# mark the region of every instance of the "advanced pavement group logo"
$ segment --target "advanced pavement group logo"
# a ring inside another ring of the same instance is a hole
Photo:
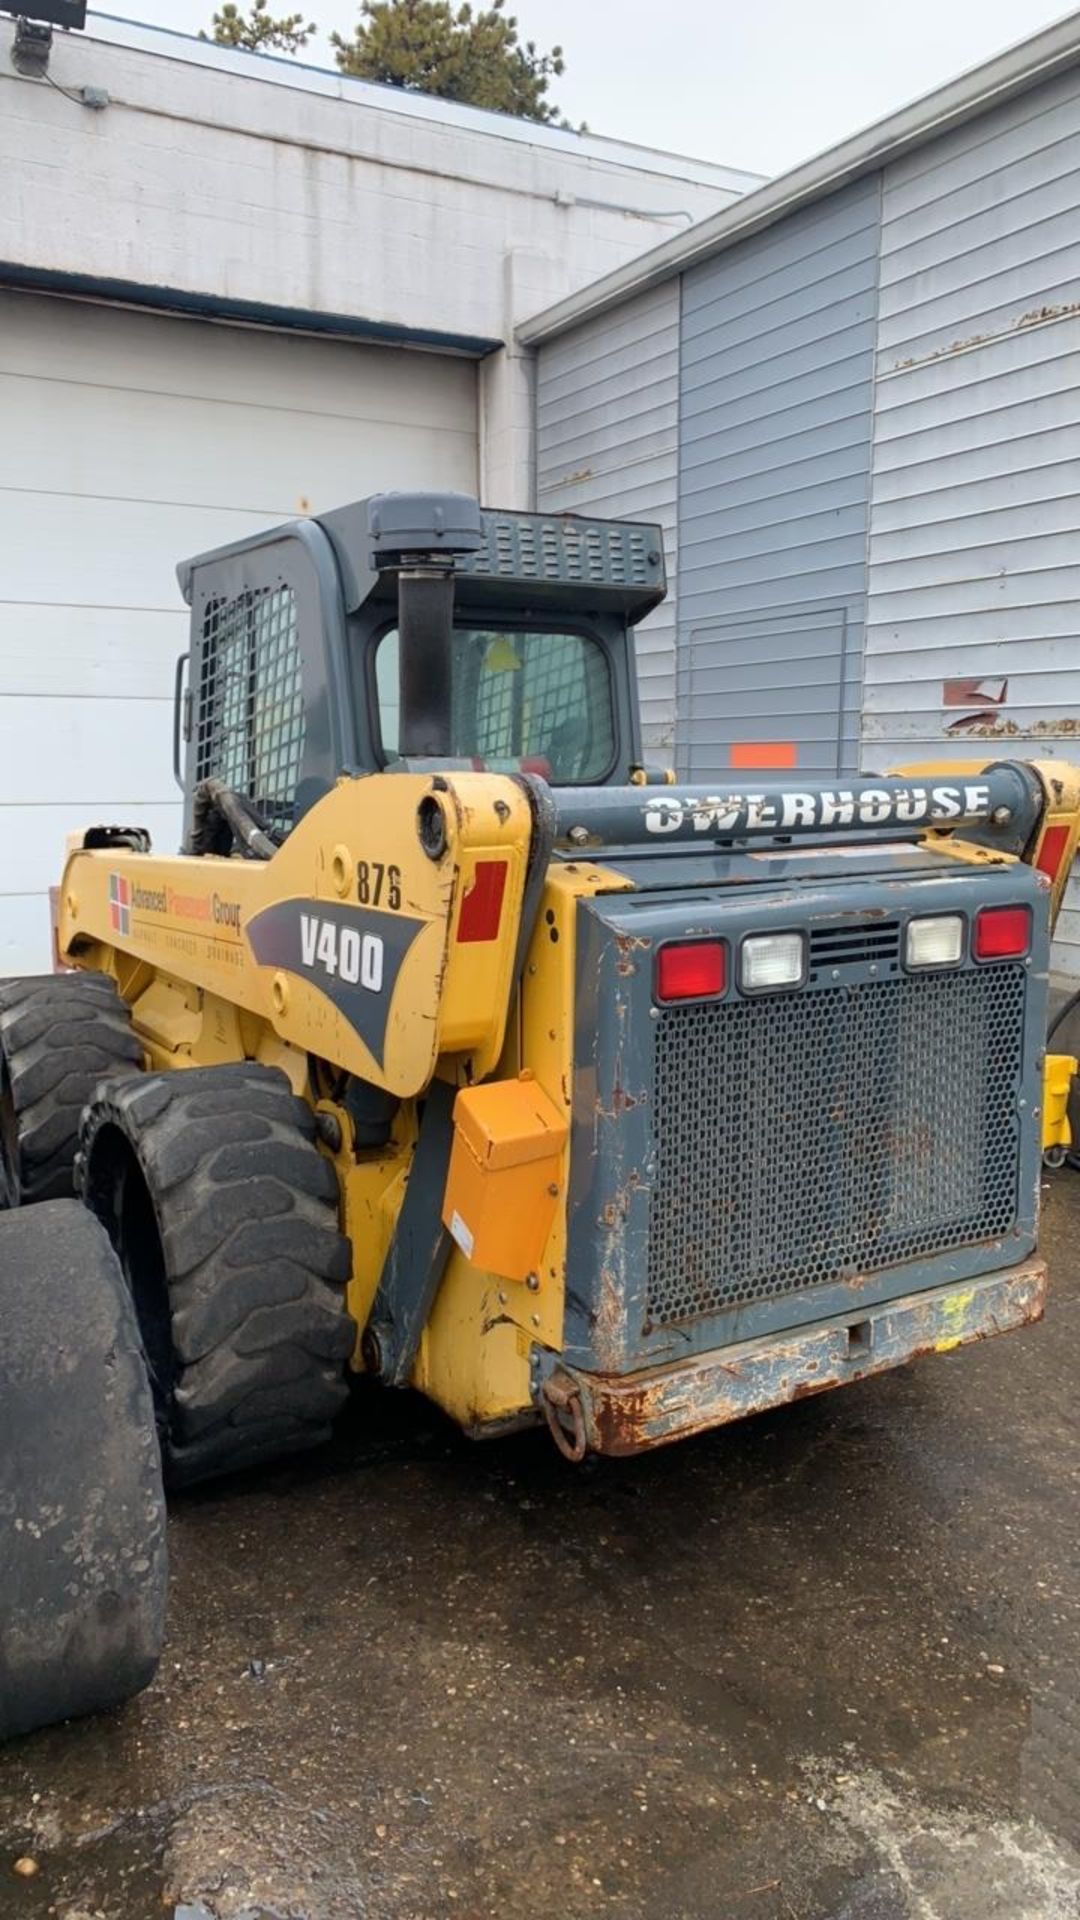
[[[109,906],[110,926],[112,931],[121,935],[128,935],[130,931],[130,884],[127,878],[120,874],[112,873],[109,877]]]
[[[194,924],[194,930],[204,932],[210,938],[226,938],[234,945],[239,938],[241,929],[241,906],[238,900],[225,898],[215,891],[208,893],[180,893],[167,884],[148,886],[119,872],[108,874],[108,897],[110,926],[114,935],[129,936],[132,932],[133,916],[141,916],[140,931],[146,933],[145,915],[162,916]],[[192,931],[190,924],[183,931]]]

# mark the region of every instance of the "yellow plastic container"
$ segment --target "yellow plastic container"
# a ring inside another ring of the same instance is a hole
[[[560,1193],[562,1157],[568,1125],[562,1113],[527,1072],[512,1080],[491,1082],[458,1092],[453,1110],[454,1136],[441,1218],[460,1249],[473,1266],[511,1280],[524,1281],[537,1274]]]

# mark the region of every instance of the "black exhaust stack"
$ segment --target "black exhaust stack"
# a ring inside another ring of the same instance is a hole
[[[375,496],[368,505],[373,566],[381,573],[397,573],[400,684],[399,754],[402,759],[448,759],[452,751],[452,647],[455,557],[475,552],[484,544],[481,511],[475,498],[453,493],[392,493]]]

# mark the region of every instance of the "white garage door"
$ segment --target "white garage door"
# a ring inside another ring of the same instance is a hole
[[[48,969],[48,887],[59,875],[65,835],[94,819],[147,824],[162,850],[176,846],[181,812],[171,770],[172,683],[175,660],[186,644],[186,612],[174,578],[177,560],[298,513],[317,512],[387,487],[477,487],[476,366],[452,357],[220,326],[24,294],[0,292],[0,975]]]

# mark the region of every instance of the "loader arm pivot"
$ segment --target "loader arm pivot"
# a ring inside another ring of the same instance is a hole
[[[1068,762],[1052,760],[1010,764],[1024,773],[1033,797],[1033,813],[1027,838],[1017,851],[1020,858],[1043,873],[1051,885],[1051,927],[1055,928],[1080,840],[1080,770]],[[999,770],[1002,763],[973,761],[935,761],[909,764],[892,770],[891,777],[924,781],[979,781]]]

